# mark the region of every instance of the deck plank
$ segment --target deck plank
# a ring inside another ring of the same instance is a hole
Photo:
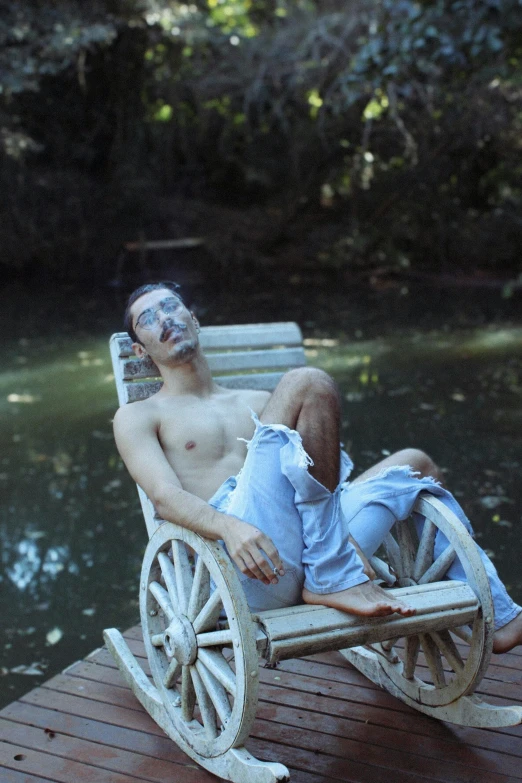
[[[25,745],[17,745],[0,739],[0,769],[11,768],[15,765],[17,771],[27,772],[31,775],[45,773],[45,779],[57,783],[95,783],[135,783],[137,777],[105,770],[67,758],[63,758],[50,752],[41,752]]]
[[[201,779],[200,771],[193,768],[189,770],[184,759],[177,763],[168,758],[156,758],[150,754],[145,755],[119,747],[116,752],[112,746],[96,741],[87,740],[53,730],[52,738],[39,728],[21,724],[0,718],[0,734],[5,742],[31,749],[30,752],[39,751],[73,762],[80,760],[86,765],[92,768],[91,773],[92,777],[110,772],[128,775],[156,783],[162,783],[166,780],[176,780],[182,772],[187,783],[198,783]],[[215,780],[212,776],[207,776],[208,779]]]
[[[49,779],[45,779],[41,777],[18,771],[2,767],[2,783],[49,783]]]
[[[281,662],[277,669],[260,668],[260,698],[255,725],[246,747],[261,759],[281,761],[290,768],[293,783],[383,783],[508,783],[522,780],[522,727],[485,730],[454,726],[439,722],[414,711],[370,682],[336,653],[327,653]],[[129,783],[174,781],[178,783],[213,783],[219,779],[196,766],[156,725],[133,696],[107,650],[102,647],[0,711],[0,780],[4,783]],[[522,703],[522,656],[516,653],[495,657],[480,690],[499,703]],[[146,674],[150,674],[138,626],[124,634]]]

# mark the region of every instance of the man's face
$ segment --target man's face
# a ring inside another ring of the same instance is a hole
[[[198,337],[198,323],[179,298],[171,291],[167,289],[157,289],[142,296],[133,303],[131,310],[134,329],[141,343],[135,343],[135,350],[138,355],[148,354],[157,362],[170,364],[173,360],[177,363],[189,360],[195,353],[199,344]]]

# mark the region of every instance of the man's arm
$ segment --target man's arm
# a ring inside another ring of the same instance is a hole
[[[114,431],[116,443],[121,456],[131,475],[151,500],[157,512],[163,519],[176,523],[212,540],[223,540],[231,557],[242,572],[250,577],[259,579],[266,584],[278,582],[272,566],[284,574],[284,568],[278,552],[270,538],[257,528],[235,517],[218,512],[206,502],[183,489],[176,474],[166,458],[158,439],[154,419],[150,411],[139,407],[134,408],[129,405],[119,409],[114,419]],[[273,566],[267,561],[264,553],[271,559]]]

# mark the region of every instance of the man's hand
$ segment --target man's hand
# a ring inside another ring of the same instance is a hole
[[[284,575],[284,567],[278,552],[271,539],[256,527],[233,516],[227,514],[227,522],[222,529],[222,536],[229,554],[242,573],[253,579],[258,579],[265,584],[274,584],[278,582],[277,576],[274,572],[274,567],[280,576]],[[265,554],[269,558],[273,565],[266,559]]]
[[[357,553],[363,564],[364,572],[369,578],[370,580],[374,580],[376,578],[376,574],[370,563],[368,559],[362,551],[357,543],[353,537],[349,535],[349,541],[354,547]]]

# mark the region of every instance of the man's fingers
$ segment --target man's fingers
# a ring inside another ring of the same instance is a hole
[[[266,560],[261,551],[257,550],[258,551],[250,552],[248,556],[244,558],[250,570],[254,572],[259,580],[265,583],[275,583],[278,581],[272,566]]]
[[[284,565],[275,546],[270,538],[257,528],[235,517],[231,517],[230,534],[224,536],[226,545],[230,555],[243,574],[267,584],[274,584],[278,582],[278,575],[284,575]]]
[[[278,571],[279,575],[284,575],[284,565],[282,561],[278,551],[272,541],[269,537],[263,534],[262,539],[260,543],[264,551],[267,555],[274,566]],[[271,569],[271,573],[273,576],[273,569]]]
[[[247,552],[242,554],[242,558],[244,563],[243,573],[249,572],[248,576],[252,575],[251,578],[253,578],[263,582],[263,583],[268,584],[270,580],[268,578],[250,553]]]
[[[238,556],[233,559],[237,566],[244,575],[252,579],[258,579],[258,575],[251,569],[247,563],[247,559],[252,563],[253,567],[256,568],[255,563],[249,558],[246,558],[242,556]]]
[[[242,563],[241,564],[241,565],[238,564],[242,573],[252,579],[256,579],[257,578],[255,574]]]

